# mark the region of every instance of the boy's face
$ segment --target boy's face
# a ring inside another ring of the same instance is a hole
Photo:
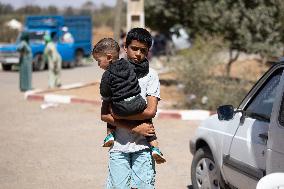
[[[128,47],[124,47],[125,51],[126,51],[127,57],[129,60],[134,62],[135,63],[139,63],[143,61],[146,57],[148,53],[149,50],[146,44],[140,42],[136,40],[132,40]]]
[[[103,69],[105,70],[107,69],[109,65],[112,60],[112,58],[111,54],[107,54],[95,53],[94,55],[93,53],[93,58],[98,62],[98,66]]]

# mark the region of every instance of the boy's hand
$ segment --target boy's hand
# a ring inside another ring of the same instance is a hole
[[[110,113],[114,119],[123,119],[121,117],[113,113],[111,106],[110,109]]]
[[[153,136],[155,134],[155,130],[152,124],[150,123],[143,123],[133,128],[132,131],[141,135],[146,136]]]

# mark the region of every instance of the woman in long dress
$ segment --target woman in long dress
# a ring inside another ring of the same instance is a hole
[[[32,53],[31,49],[29,45],[29,37],[28,33],[23,33],[20,39],[20,43],[17,48],[17,49],[20,54],[19,68],[20,82],[20,89],[22,92],[33,89],[32,88]]]

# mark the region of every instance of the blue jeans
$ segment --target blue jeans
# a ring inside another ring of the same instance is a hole
[[[132,188],[145,189],[154,189],[156,171],[155,170],[155,164],[149,149],[132,153],[112,152],[109,153],[109,173],[107,181],[107,189],[128,189]]]

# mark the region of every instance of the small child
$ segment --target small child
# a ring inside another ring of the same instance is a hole
[[[119,54],[120,48],[117,42],[111,38],[105,38],[101,40],[94,46],[92,54],[94,58],[98,63],[99,67],[105,70],[101,79],[100,89],[100,93],[103,101],[109,102],[111,105],[112,112],[116,115],[124,117],[134,115],[143,112],[147,106],[146,102],[140,94],[141,91],[138,80],[137,75],[139,75],[139,69],[136,69],[134,65],[128,61],[124,59],[119,59]],[[158,164],[166,161],[158,147],[157,137],[155,136],[145,137],[151,146],[152,154],[153,157]],[[114,141],[114,131],[115,127],[107,123],[107,135],[102,146],[105,147],[109,147],[113,145]]]

